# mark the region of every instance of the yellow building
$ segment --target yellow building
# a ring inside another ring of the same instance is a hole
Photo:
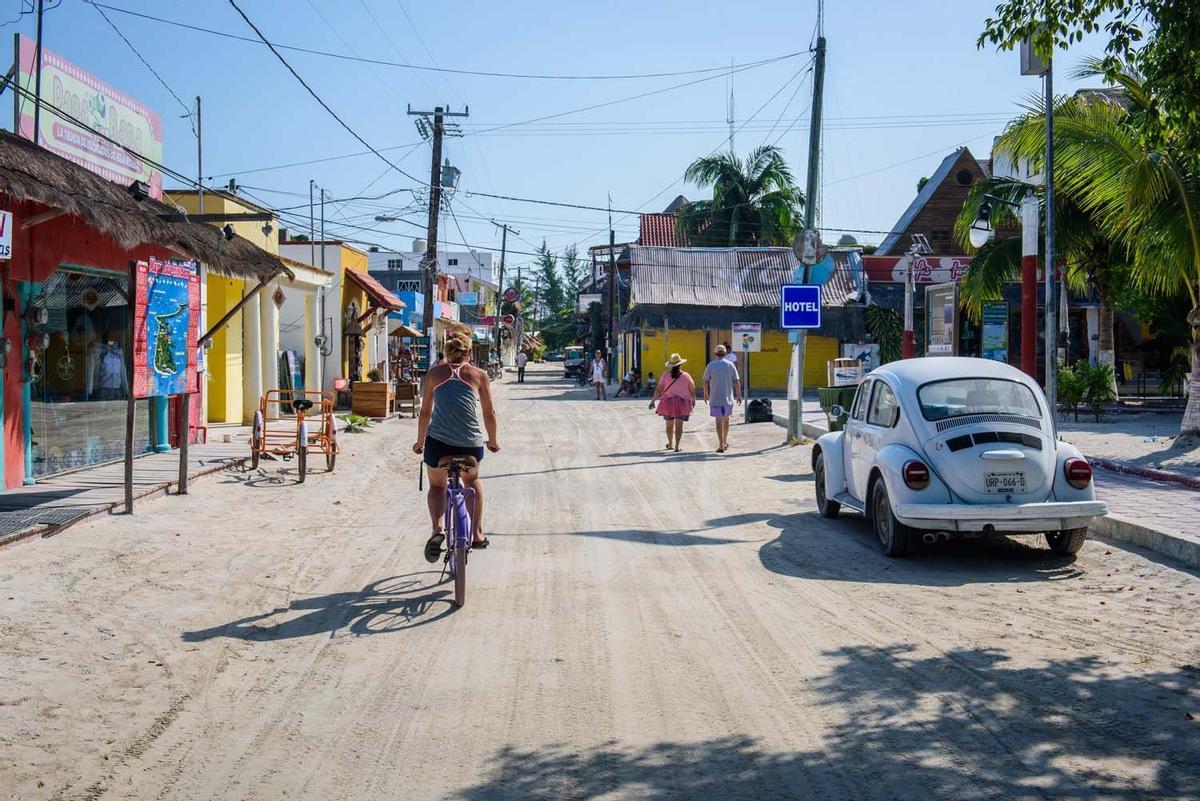
[[[699,394],[705,365],[713,359],[716,346],[733,344],[732,322],[760,323],[762,332],[759,352],[748,353],[750,391],[786,391],[792,351],[787,332],[779,329],[780,285],[791,281],[796,260],[788,248],[699,249],[631,246],[630,251],[630,309],[621,321],[622,340],[619,355],[619,372],[637,366],[645,377],[652,371],[658,378],[671,354],[677,353],[688,360],[684,368],[696,381]],[[803,384],[808,389],[827,385],[826,363],[838,357],[841,340],[857,341],[843,330],[847,319],[826,309],[825,326],[807,337]],[[739,369],[745,370],[747,355],[737,350]],[[841,304],[826,291],[826,306]]]
[[[207,425],[238,425],[250,423],[264,390],[280,388],[279,362],[281,343],[280,308],[285,297],[299,298],[302,309],[310,307],[314,321],[317,293],[331,281],[323,271],[298,269],[293,265],[294,280],[282,276],[260,290],[257,285],[210,273],[205,274],[202,299],[202,314],[206,325],[212,325],[241,302],[247,293],[256,292],[258,296],[246,302],[214,336],[205,354],[205,374],[202,384],[204,419]],[[272,214],[269,220],[221,222],[212,223],[218,226],[230,225],[236,235],[249,241],[274,255],[280,255],[275,219],[271,210],[225,191],[204,191],[202,213],[219,215]],[[190,214],[199,213],[199,199],[197,191],[165,191],[164,200]],[[319,354],[308,336],[309,341],[295,343],[302,356],[315,365],[319,363]]]

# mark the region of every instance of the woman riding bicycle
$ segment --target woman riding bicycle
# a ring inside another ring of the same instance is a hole
[[[474,549],[487,548],[489,541],[482,531],[483,493],[478,473],[478,462],[484,457],[485,448],[495,453],[501,449],[497,441],[497,424],[487,372],[466,363],[473,349],[471,331],[464,326],[454,326],[447,335],[444,348],[445,360],[432,368],[426,376],[414,452],[422,455],[431,483],[426,497],[434,531],[425,545],[424,554],[427,562],[437,562],[445,536],[442,526],[445,511],[448,474],[446,467],[453,457],[466,457],[470,466],[461,473],[462,483],[475,491],[475,507],[472,511]],[[480,407],[482,407],[482,429],[480,423]]]

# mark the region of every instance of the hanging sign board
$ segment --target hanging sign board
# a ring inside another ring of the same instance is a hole
[[[982,358],[1004,362],[1008,362],[1009,322],[1009,308],[1007,302],[993,302],[982,305]]]
[[[925,293],[926,305],[926,356],[950,356],[957,355],[957,337],[958,309],[957,281],[927,286]]]
[[[744,352],[761,352],[761,323],[735,322],[731,324],[731,344],[734,350]]]
[[[197,346],[200,311],[200,271],[198,262],[150,259],[137,263],[134,293],[134,366],[133,385],[134,397],[142,398],[198,392],[197,363]]]
[[[477,292],[459,292],[456,296],[457,303],[461,306],[474,306],[479,304],[479,297]]]
[[[13,216],[11,212],[7,211],[0,211],[0,259],[11,259],[12,234]]]

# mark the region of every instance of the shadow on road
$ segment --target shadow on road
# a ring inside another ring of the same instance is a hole
[[[556,536],[591,537],[644,544],[675,546],[718,545],[744,542],[748,540],[709,536],[689,530],[671,530],[633,528],[627,529],[557,532],[518,531],[504,534],[505,537],[516,536]]]
[[[1074,565],[1075,557],[1053,553],[1043,546],[1041,538],[1011,539],[1002,537],[952,541],[928,546],[921,544],[915,554],[903,559],[890,559],[881,554],[870,525],[863,518],[847,516],[833,520],[825,520],[816,511],[772,518],[766,523],[781,530],[779,537],[763,545],[759,552],[762,565],[774,573],[800,578],[933,586],[957,586],[974,583],[1023,582],[1073,579],[1085,573]]]
[[[378,634],[413,628],[440,620],[455,611],[449,589],[438,589],[439,571],[423,571],[375,581],[358,591],[299,598],[282,607],[203,630],[184,632],[180,638],[185,642],[195,642],[224,637],[252,641],[272,641],[326,634],[333,637],[345,630],[352,635]]]
[[[1178,801],[1192,797],[1200,782],[1200,739],[1182,711],[1200,678],[1197,668],[1166,668],[1133,676],[1112,676],[1103,657],[1085,656],[1032,666],[1011,661],[1004,651],[971,647],[927,656],[910,645],[852,646],[824,653],[833,666],[818,676],[793,675],[782,680],[810,696],[826,720],[821,747],[773,749],[752,736],[734,735],[701,740],[665,741],[638,748],[610,741],[586,749],[551,743],[532,748],[502,747],[495,753],[489,775],[452,796],[467,801],[548,801],[620,798],[752,800],[769,799],[1003,799],[1010,801],[1109,799],[1116,801]]]

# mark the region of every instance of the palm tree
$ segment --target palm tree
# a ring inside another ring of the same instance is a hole
[[[1127,252],[1132,281],[1145,290],[1167,295],[1186,291],[1192,306],[1186,320],[1190,328],[1192,372],[1188,382],[1188,399],[1181,425],[1181,434],[1200,435],[1200,178],[1193,161],[1168,135],[1151,142],[1141,135],[1136,123],[1142,115],[1155,114],[1157,106],[1136,74],[1119,74],[1117,80],[1124,93],[1125,106],[1102,99],[1069,98],[1055,103],[1056,181],[1063,192],[1069,194],[1098,225],[1098,231]],[[1001,138],[998,149],[1015,160],[1026,159],[1036,166],[1041,163],[1045,139],[1037,108],[1009,127]],[[1081,72],[1085,75],[1095,74],[1098,64],[1090,63]]]
[[[743,162],[731,154],[709,155],[697,159],[686,169],[685,179],[700,186],[713,186],[713,199],[690,202],[677,213],[677,229],[680,239],[695,247],[718,247],[791,245],[799,227],[804,203],[803,193],[795,186],[793,176],[777,147],[763,145],[752,151]]]
[[[1056,225],[1057,257],[1064,265],[1066,283],[1071,290],[1094,297],[1099,302],[1097,343],[1101,364],[1114,364],[1115,359],[1112,293],[1114,286],[1119,285],[1128,269],[1128,258],[1123,248],[1101,232],[1097,221],[1081,207],[1070,193],[1056,192]],[[969,317],[978,321],[984,303],[1000,297],[1004,284],[1020,278],[1021,235],[991,240],[978,250],[961,284],[962,303]],[[991,223],[994,230],[1004,223],[1017,223],[1014,207],[1031,187],[1026,183],[1008,178],[991,178],[975,182],[955,223],[955,235],[961,245],[969,249],[969,229],[977,218],[987,195],[1007,202],[991,202]],[[1005,143],[1002,136],[996,152],[1004,152]],[[1026,125],[1023,118],[1011,126]],[[1044,237],[1038,236],[1039,246],[1044,243]],[[1113,393],[1117,391],[1114,372]],[[1036,119],[1029,124],[1043,124]]]

